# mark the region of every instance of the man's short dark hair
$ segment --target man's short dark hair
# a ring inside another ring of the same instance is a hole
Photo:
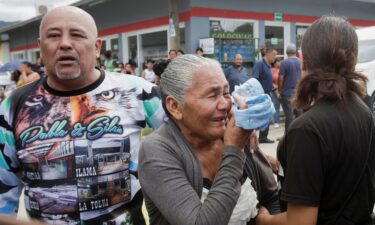
[[[111,50],[107,50],[104,54],[105,57],[107,58],[111,58],[112,56],[112,51]]]
[[[132,66],[133,67],[137,68],[138,66],[136,62],[132,59],[129,59],[128,62],[128,64]]]
[[[25,65],[33,71],[38,71],[38,69],[36,65],[37,64],[34,64],[28,61],[24,61],[20,64],[24,64]]]
[[[168,66],[169,62],[169,61],[164,60],[160,60],[156,62],[155,62],[153,66],[153,70],[155,74],[156,75],[160,77],[161,75],[164,71],[167,66]]]
[[[265,48],[264,53],[266,54],[271,53],[276,50],[273,46],[269,46]]]

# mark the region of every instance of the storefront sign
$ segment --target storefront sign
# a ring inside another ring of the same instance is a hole
[[[274,13],[274,20],[277,21],[282,21],[282,13]]]
[[[212,37],[218,39],[251,39],[252,37],[253,36],[249,33],[245,33],[229,32],[212,32]]]
[[[199,47],[203,49],[204,54],[214,54],[214,38],[204,38],[199,40]]]

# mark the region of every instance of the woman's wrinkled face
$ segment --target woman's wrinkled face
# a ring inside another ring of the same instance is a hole
[[[221,68],[210,67],[206,66],[198,69],[193,75],[193,82],[191,87],[186,91],[184,101],[181,106],[182,119],[178,122],[189,131],[191,135],[203,137],[210,140],[220,138],[224,135],[227,114],[230,110],[232,102],[230,96],[228,83],[221,69]]]

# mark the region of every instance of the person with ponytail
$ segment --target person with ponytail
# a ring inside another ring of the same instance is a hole
[[[287,207],[286,212],[273,216],[269,215],[263,208],[257,218],[257,224],[264,225],[268,224],[309,225],[316,224],[321,225],[336,224],[341,225],[372,224],[371,215],[374,206],[375,186],[375,128],[374,119],[369,108],[361,101],[365,94],[366,77],[355,71],[358,51],[358,41],[354,28],[343,18],[332,16],[324,16],[313,23],[305,33],[302,44],[303,57],[302,62],[302,77],[298,85],[294,103],[296,108],[305,112],[292,122],[279,144],[277,153],[283,172],[281,200],[285,202]]]

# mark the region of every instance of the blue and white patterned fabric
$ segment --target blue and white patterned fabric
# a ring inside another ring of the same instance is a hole
[[[234,101],[235,106],[234,109],[235,122],[236,126],[249,130],[250,129],[259,129],[263,130],[267,128],[268,125],[272,119],[275,111],[272,101],[269,95],[265,94],[263,89],[261,85],[258,80],[254,78],[250,78],[250,79],[241,85],[235,87],[235,90],[232,95],[236,95],[243,101],[246,103],[247,107],[246,109],[239,109],[238,102]]]

